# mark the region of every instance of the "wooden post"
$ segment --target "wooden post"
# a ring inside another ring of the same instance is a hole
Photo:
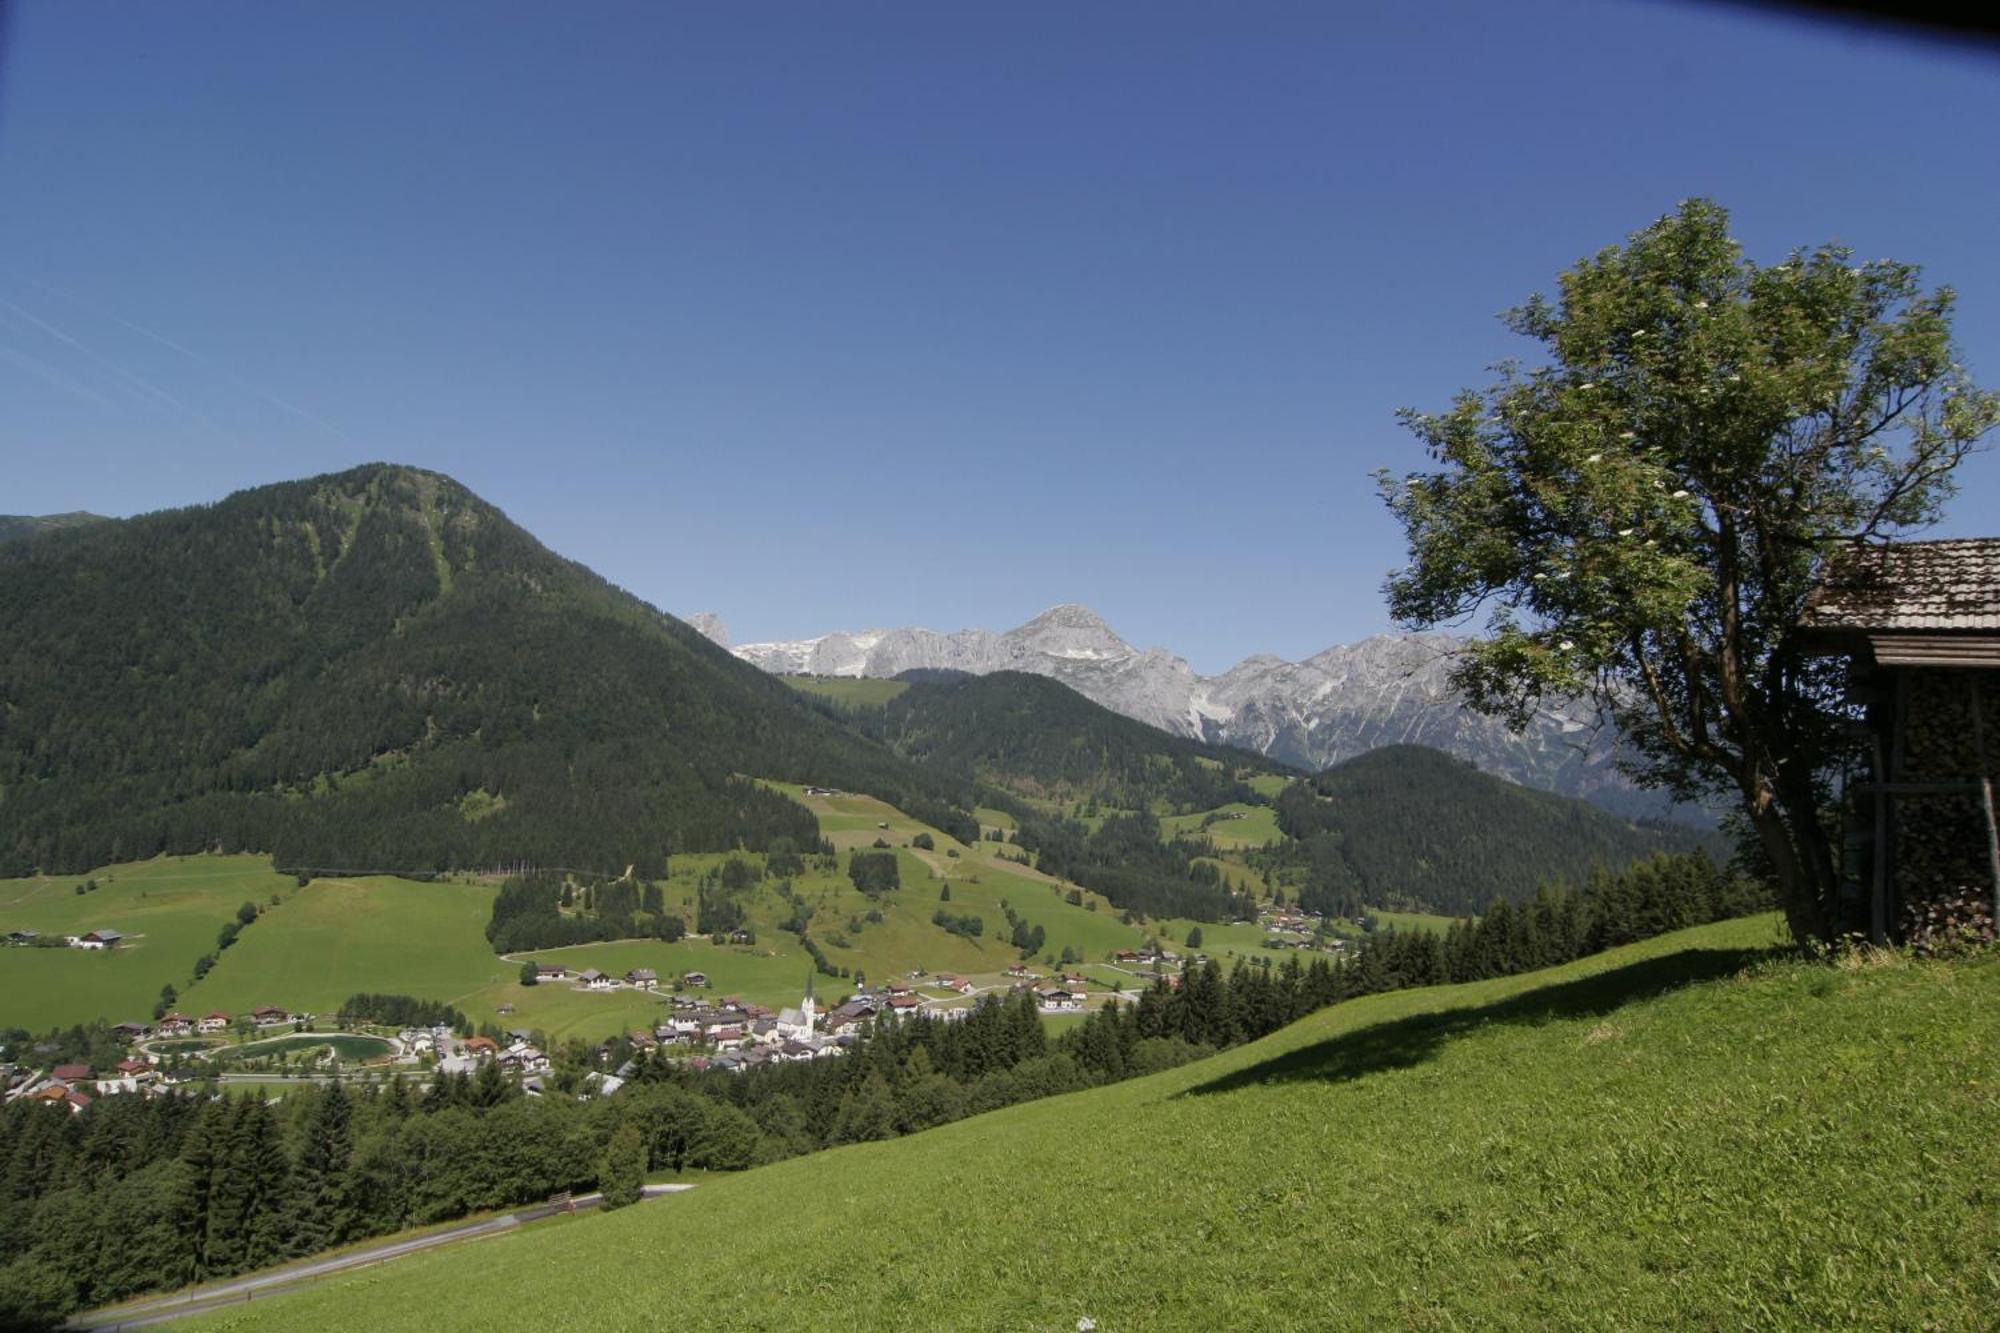
[[[1873,818],[1873,841],[1870,850],[1871,876],[1870,930],[1872,942],[1879,946],[1885,942],[1887,934],[1887,863],[1889,827],[1888,810],[1891,797],[1884,788],[1890,780],[1886,767],[1886,749],[1878,732],[1872,739],[1871,745],[1877,789],[1870,793]]]
[[[1979,769],[1981,804],[1987,836],[1989,867],[1994,899],[1994,921],[1996,938],[2000,938],[2000,826],[1996,826],[1993,788],[1986,744],[1978,673],[1968,673],[1968,687],[1971,703],[1976,751]]]

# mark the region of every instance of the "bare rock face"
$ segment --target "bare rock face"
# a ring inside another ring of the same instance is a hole
[[[721,647],[730,648],[729,633],[726,625],[717,613],[704,611],[691,614],[685,618],[687,624]]]
[[[1387,634],[1332,648],[1299,663],[1265,655],[1249,658],[1219,676],[1201,677],[1182,658],[1161,648],[1136,650],[1089,608],[1065,603],[1004,634],[974,629],[946,633],[916,628],[833,633],[809,640],[741,645],[732,650],[744,660],[777,673],[888,678],[914,668],[944,668],[977,674],[1013,669],[1053,677],[1105,707],[1172,733],[1247,748],[1311,771],[1389,743],[1430,745],[1516,782],[1586,798],[1624,814],[1665,814],[1668,805],[1655,794],[1638,791],[1615,769],[1616,735],[1585,701],[1549,708],[1520,733],[1462,706],[1447,677],[1459,640],[1444,634]]]

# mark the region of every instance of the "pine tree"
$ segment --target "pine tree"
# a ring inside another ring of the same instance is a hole
[[[612,1135],[600,1159],[597,1180],[605,1209],[613,1209],[637,1202],[643,1195],[647,1156],[645,1141],[636,1125],[628,1123],[620,1126]]]
[[[353,1155],[351,1099],[337,1081],[320,1089],[303,1127],[303,1135],[292,1176],[292,1243],[296,1253],[307,1254],[336,1245],[350,1237],[354,1213],[347,1194],[349,1170]]]

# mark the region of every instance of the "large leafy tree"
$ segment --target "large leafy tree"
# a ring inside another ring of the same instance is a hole
[[[1487,617],[1455,667],[1456,682],[1474,707],[1522,721],[1546,698],[1595,693],[1631,745],[1635,777],[1685,798],[1733,798],[1780,887],[1796,936],[1826,940],[1842,926],[1830,778],[1848,751],[1839,664],[1806,653],[1795,626],[1824,560],[1846,545],[1891,539],[1933,523],[1953,490],[1953,472],[2000,416],[2000,399],[1972,383],[1955,356],[1950,290],[1925,291],[1915,266],[1886,260],[1859,263],[1839,245],[1796,251],[1768,268],[1746,259],[1719,205],[1698,199],[1562,274],[1556,300],[1538,296],[1504,316],[1509,328],[1541,344],[1537,363],[1503,365],[1489,389],[1461,393],[1445,412],[1403,414],[1437,468],[1380,481],[1409,541],[1411,563],[1387,580],[1393,614],[1406,625],[1425,627]]]

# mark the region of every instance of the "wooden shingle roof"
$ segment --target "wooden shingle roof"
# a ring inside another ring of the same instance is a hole
[[[1853,548],[1829,561],[1820,585],[1809,600],[1801,624],[1808,631],[1908,632],[2000,631],[2000,537],[1896,543]]]
[[[1849,549],[1828,561],[1819,587],[1812,593],[1800,622],[1811,650],[1851,654],[1885,667],[2000,668],[2000,537],[1898,543]]]

